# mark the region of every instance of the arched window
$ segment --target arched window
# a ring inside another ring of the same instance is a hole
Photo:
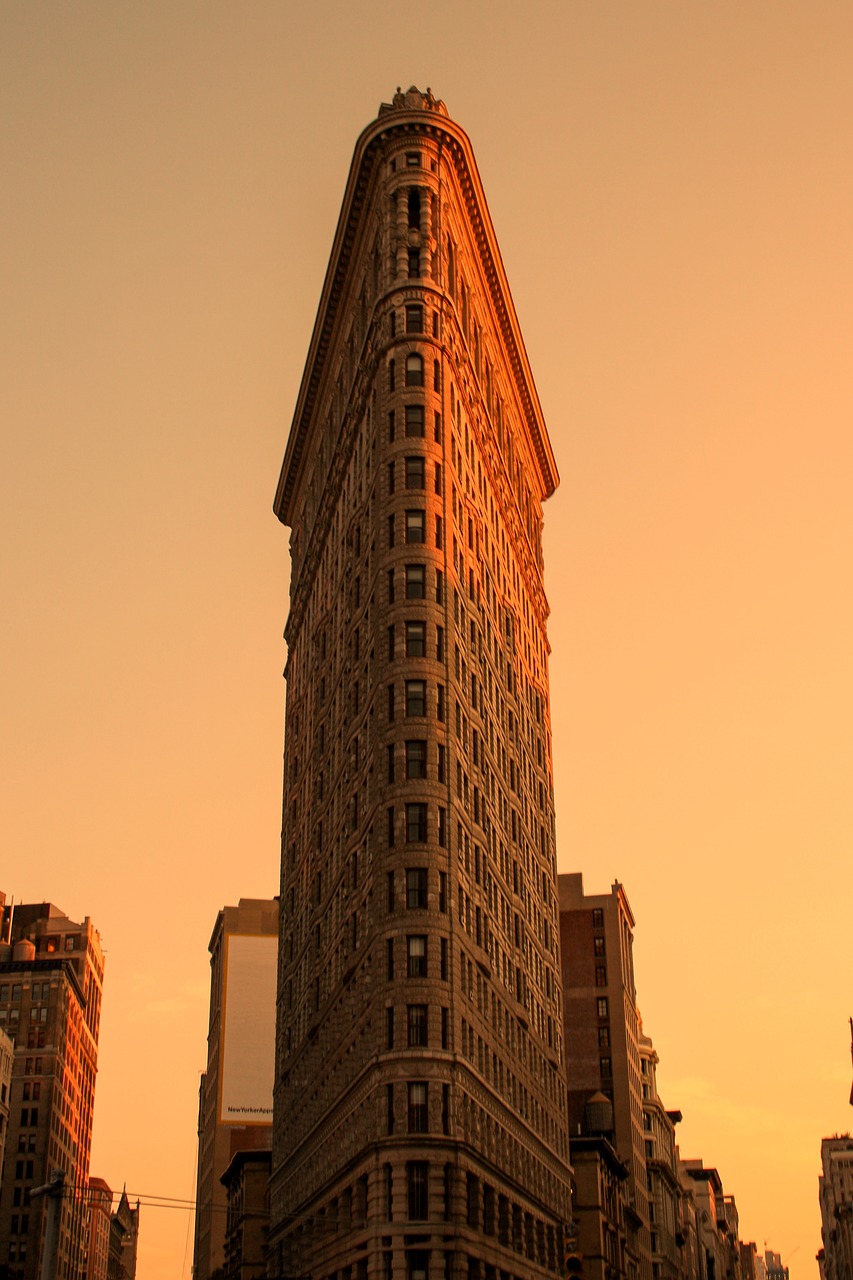
[[[424,363],[422,357],[415,353],[410,353],[406,359],[406,363],[405,380],[406,386],[424,386]]]

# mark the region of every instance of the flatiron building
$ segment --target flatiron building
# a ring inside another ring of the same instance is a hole
[[[383,105],[356,145],[275,500],[275,512],[291,533],[277,1027],[269,1274],[322,1280],[526,1280],[563,1273],[564,1227],[571,1215],[548,678],[547,602],[543,585],[542,505],[558,484],[557,471],[471,145],[442,102],[413,88]]]

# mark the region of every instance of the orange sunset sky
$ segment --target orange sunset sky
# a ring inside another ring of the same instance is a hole
[[[850,1126],[853,655],[853,4],[848,0],[440,0],[423,6],[277,0],[5,0],[0,15],[2,538],[0,887],[20,901],[50,900],[99,926],[107,955],[92,1172],[142,1198],[194,1196],[198,1079],[206,1058],[209,933],[221,905],[277,892],[289,537],[270,509],[355,138],[399,85],[431,86],[472,138],[563,481],[545,511],[559,870],[582,870],[588,892],[623,881],[637,919],[635,954],[640,1007],[661,1059],[658,1078],[665,1105],[682,1110],[681,1153],[716,1166],[740,1210],[741,1237],[779,1250],[797,1280],[817,1275],[819,1139]],[[189,1212],[142,1204],[139,1280],[190,1276],[192,1231]]]

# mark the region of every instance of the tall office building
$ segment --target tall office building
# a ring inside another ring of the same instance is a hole
[[[469,139],[434,96],[412,89],[383,106],[356,146],[275,500],[275,513],[292,531],[284,783],[277,1050],[270,1235],[277,1274],[414,1280],[546,1276],[562,1268],[563,1224],[571,1217],[562,1028],[541,505],[559,479]]]
[[[624,1274],[631,1280],[652,1280],[652,1268],[639,1023],[633,961],[634,918],[624,888],[617,881],[607,894],[585,894],[581,873],[559,876],[559,901],[566,1054],[571,1135],[585,1133],[586,1108],[592,1094],[600,1092],[611,1102],[615,1147],[629,1171],[628,1245]]]
[[[6,907],[0,954],[0,1025],[15,1043],[5,1170],[0,1195],[0,1262],[8,1266],[9,1280],[34,1280],[39,1274],[47,1206],[47,1197],[31,1198],[33,1189],[47,1184],[54,1169],[62,1169],[66,1185],[61,1202],[56,1276],[61,1280],[76,1280],[84,1274],[89,1225],[88,1184],[104,960],[98,933],[87,916],[81,924],[73,921],[51,903]]]
[[[218,912],[209,944],[211,973],[207,1065],[200,1082],[198,1134],[199,1140],[193,1271],[194,1280],[207,1280],[224,1266],[228,1197],[221,1178],[239,1151],[270,1150],[274,1061],[278,903],[271,899],[240,899],[237,906],[226,906]]]

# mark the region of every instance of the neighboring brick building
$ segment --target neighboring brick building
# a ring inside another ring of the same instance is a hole
[[[45,1197],[29,1201],[30,1190],[47,1183],[53,1170],[62,1169],[68,1189],[62,1198],[57,1275],[75,1277],[83,1272],[88,1238],[88,1183],[103,976],[103,954],[98,933],[87,916],[81,924],[71,920],[53,904],[23,904],[7,909],[4,940],[0,947],[0,1025],[16,1044],[11,1085],[6,1168],[0,1193],[0,1263],[8,1264],[11,1280],[34,1280],[38,1276],[46,1207]]]
[[[560,1269],[570,1197],[557,913],[547,634],[541,539],[542,505],[558,485],[557,471],[470,143],[432,94],[412,89],[385,105],[357,142],[275,501],[276,514],[292,530],[283,817],[277,1069],[271,1198],[275,1274],[463,1280],[554,1275]]]
[[[87,1257],[86,1280],[107,1280],[108,1274],[111,1220],[112,1216],[112,1192],[109,1186],[103,1179],[89,1177],[89,1233]]]
[[[237,906],[226,906],[218,913],[209,944],[211,973],[207,1065],[200,1084],[198,1133],[199,1137],[193,1280],[207,1280],[222,1267],[225,1256],[227,1194],[221,1178],[238,1151],[269,1149],[271,1145],[275,1026],[275,995],[278,923],[278,901],[241,898]]]
[[[850,1280],[853,1275],[853,1137],[846,1134],[823,1138],[821,1144],[821,1173],[819,1181],[819,1197],[822,1225],[823,1248],[818,1256],[822,1280]],[[768,1261],[768,1280],[771,1276],[771,1268]]]
[[[628,1170],[628,1241],[624,1274],[627,1280],[651,1280],[652,1266],[640,1048],[640,1029],[633,964],[633,936],[634,918],[624,889],[617,881],[608,894],[585,895],[581,873],[559,876],[560,938],[564,1000],[565,1051],[571,1135],[583,1134],[585,1110],[591,1094],[600,1091],[613,1103],[614,1146]]]

